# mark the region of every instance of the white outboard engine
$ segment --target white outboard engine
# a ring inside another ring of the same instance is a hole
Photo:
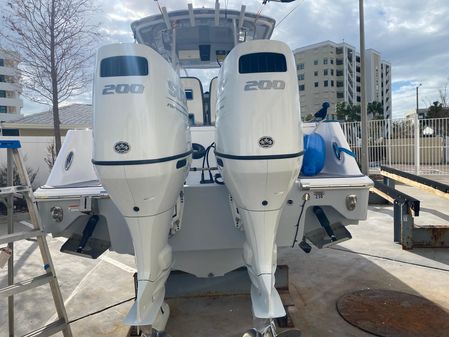
[[[125,218],[132,238],[138,273],[138,292],[136,301],[125,320],[126,324],[141,326],[154,325],[162,313],[168,317],[166,310],[161,310],[165,294],[165,282],[168,277],[173,263],[172,250],[168,243],[168,238],[175,206],[188,173],[191,160],[191,147],[190,132],[184,92],[181,88],[179,77],[170,64],[156,52],[145,45],[127,44],[112,44],[100,48],[98,52],[94,88],[94,146],[93,161],[101,182],[118,208]]]
[[[252,282],[251,295],[254,314],[257,318],[271,318],[285,316],[285,311],[278,293],[274,286],[275,282],[274,275],[277,264],[276,236],[280,216],[289,193],[299,173],[302,161],[303,140],[301,132],[299,98],[294,57],[289,47],[284,43],[276,41],[256,40],[237,45],[225,59],[219,74],[217,106],[218,116],[216,124],[216,157],[225,183],[230,193],[245,231],[244,258]]]

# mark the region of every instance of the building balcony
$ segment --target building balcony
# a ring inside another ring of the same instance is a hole
[[[348,70],[351,74],[353,72],[353,68],[351,63],[347,63]]]
[[[0,82],[0,90],[9,91],[15,91],[19,92],[21,91],[21,87],[16,83]]]
[[[7,106],[14,107],[18,108],[18,109],[23,107],[23,103],[22,99],[18,98],[0,98],[0,106]]]
[[[0,66],[0,75],[11,76],[15,77],[16,76],[18,75],[18,71],[17,68],[6,67],[4,66]]]

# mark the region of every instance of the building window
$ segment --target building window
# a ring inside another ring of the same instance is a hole
[[[336,62],[337,65],[343,65],[343,60],[341,59],[337,59]]]
[[[328,84],[328,82],[330,81],[326,80],[324,82],[324,87],[328,87],[329,82]]]
[[[328,64],[328,59],[326,58],[323,59],[323,63],[324,65]]]
[[[318,60],[314,60],[314,65],[318,65]]]
[[[304,74],[299,74],[298,76],[298,80],[304,80]]]
[[[4,66],[4,59],[0,59],[0,66]]]
[[[336,86],[339,87],[343,87],[344,85],[343,81],[337,81]]]
[[[339,55],[337,54],[342,54],[343,52],[343,48],[339,47],[341,48],[336,48],[336,54]]]
[[[360,96],[357,96],[357,102],[360,102],[361,100]]]
[[[0,113],[7,113],[7,107],[5,106],[0,106]]]
[[[334,69],[331,69],[331,76],[335,75],[334,74]]]
[[[5,76],[4,75],[0,75],[0,82],[5,82]]]
[[[0,90],[0,97],[2,98],[6,97],[6,91],[2,90]]]
[[[360,62],[360,56],[356,56],[356,62]]]
[[[314,82],[314,86],[317,87],[319,86],[319,82]]]
[[[334,64],[334,59],[331,58],[330,60],[330,64]]]
[[[303,85],[299,85],[299,91],[304,91],[305,90],[305,86]]]
[[[334,80],[331,80],[331,87],[334,87]]]
[[[193,100],[194,96],[193,98],[193,90],[191,89],[185,89],[185,92],[186,100]]]
[[[344,98],[344,93],[342,92],[337,92],[336,96],[338,97],[336,98]]]
[[[356,78],[357,83],[358,82],[362,81],[361,80],[361,79],[358,75]]]
[[[304,63],[299,63],[297,67],[298,70],[303,70],[304,68]]]
[[[360,72],[360,67],[358,65],[356,68],[356,72]]]
[[[318,71],[314,71],[314,76],[318,76]]]
[[[19,136],[20,134],[18,129],[3,129],[1,132],[2,135],[5,136]]]
[[[328,69],[324,69],[323,73],[325,77],[326,76],[328,75]]]
[[[356,88],[357,93],[358,92],[362,91],[361,90],[359,86]]]

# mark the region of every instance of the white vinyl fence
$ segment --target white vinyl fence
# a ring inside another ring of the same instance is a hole
[[[368,122],[368,154],[370,171],[374,172],[380,169],[381,164],[419,175],[449,175],[449,118],[419,119],[415,118],[410,119],[374,120]],[[19,139],[22,144],[22,152],[27,167],[37,174],[33,186],[37,187],[46,183],[50,170],[44,159],[48,153],[47,147],[53,143],[53,137],[6,137],[0,136],[0,139]],[[361,122],[346,122],[341,124],[344,133],[352,150],[356,155],[357,161],[360,162],[361,150]],[[0,149],[0,170],[6,167],[6,150]]]
[[[379,170],[381,165],[389,166],[404,171],[420,175],[449,175],[449,118],[420,119],[414,117],[389,120],[373,120],[368,122],[368,156],[370,171]],[[345,122],[340,124],[351,148],[356,155],[357,161],[360,162],[361,152],[361,122]]]
[[[29,171],[38,173],[33,183],[34,188],[44,185],[50,173],[50,169],[44,160],[48,153],[47,147],[53,144],[53,137],[46,137],[38,136],[34,137],[18,136],[0,136],[0,140],[20,140],[22,146],[21,151],[24,159],[25,165]],[[6,149],[0,149],[0,171],[6,171]]]

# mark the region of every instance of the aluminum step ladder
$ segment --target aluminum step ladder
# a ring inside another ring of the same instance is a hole
[[[0,140],[0,149],[7,149],[7,183],[8,187],[0,187],[0,197],[8,208],[8,234],[0,237],[0,245],[8,244],[11,254],[8,263],[8,286],[4,288],[0,289],[0,297],[8,297],[9,336],[14,337],[14,295],[45,284],[49,284],[52,294],[58,318],[52,323],[27,334],[24,337],[50,336],[61,331],[64,337],[72,337],[72,334],[64,304],[48,246],[35,200],[29,177],[24,164],[20,151],[21,143],[17,140]],[[45,273],[34,278],[14,283],[14,267],[13,242],[30,238],[36,238],[42,257]],[[29,231],[19,232],[14,232],[13,209],[13,199],[15,195],[23,196],[26,201],[33,229]],[[13,186],[13,161],[20,180],[20,186]]]

